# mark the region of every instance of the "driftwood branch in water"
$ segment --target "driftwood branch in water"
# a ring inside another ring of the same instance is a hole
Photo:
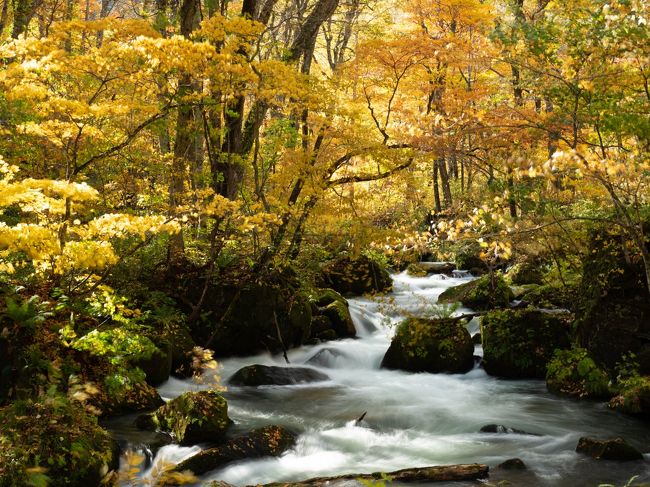
[[[356,474],[348,474],[339,476],[315,478],[300,482],[266,484],[264,487],[322,487],[330,485],[337,482],[354,481],[364,481],[381,480],[387,476],[395,482],[442,482],[476,480],[488,478],[489,466],[481,464],[462,464],[460,465],[438,466],[406,469],[388,473]]]
[[[367,413],[367,411],[365,411],[356,421],[356,425],[360,424],[364,419]]]

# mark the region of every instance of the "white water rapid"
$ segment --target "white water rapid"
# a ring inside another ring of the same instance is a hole
[[[464,375],[410,373],[378,369],[396,324],[405,312],[416,314],[425,312],[444,289],[468,281],[469,277],[449,278],[438,275],[415,279],[403,273],[394,276],[394,291],[379,302],[361,298],[350,299],[350,308],[360,338],[319,344],[289,351],[290,365],[301,366],[318,353],[319,362],[307,364],[330,376],[330,381],[296,386],[272,386],[253,389],[232,387],[226,392],[231,417],[242,432],[267,424],[283,425],[299,433],[297,445],[280,458],[250,460],[233,464],[205,476],[204,480],[218,479],[240,486],[350,473],[388,472],[402,468],[461,463],[488,463],[491,468],[491,483],[504,477],[521,486],[597,486],[603,482],[622,487],[632,475],[640,475],[639,481],[650,481],[650,462],[621,463],[597,462],[574,452],[579,436],[611,437],[620,435],[643,451],[650,451],[650,428],[646,423],[611,412],[604,403],[580,402],[548,395],[542,381],[505,381],[489,377],[479,367]],[[263,355],[223,360],[220,374],[224,381],[240,368],[249,364],[285,365],[282,356]],[[198,447],[185,448],[170,444],[159,451],[153,463],[164,460],[176,463],[197,451]],[[158,389],[166,400],[198,387],[188,382],[172,379]],[[529,468],[525,473],[501,472],[493,467],[512,457],[521,458]],[[481,426],[495,423],[540,435],[479,433]],[[468,325],[472,334],[478,330],[477,319]],[[367,411],[365,418],[358,426],[355,420]]]

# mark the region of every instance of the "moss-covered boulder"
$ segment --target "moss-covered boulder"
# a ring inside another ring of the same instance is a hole
[[[512,291],[500,273],[492,276],[486,275],[478,279],[453,287],[447,289],[438,298],[438,303],[446,303],[461,302],[463,305],[476,310],[483,310],[504,307],[508,306],[513,297]]]
[[[382,292],[388,291],[392,285],[392,280],[387,270],[381,264],[366,256],[362,255],[356,258],[346,257],[342,257],[331,262],[322,268],[323,280],[328,286],[344,295],[359,295],[367,293]]]
[[[472,369],[474,364],[473,354],[474,346],[470,334],[459,320],[447,319],[429,320],[425,319],[409,318],[401,323],[398,327],[391,343],[381,363],[382,368],[403,370],[415,372],[448,373],[464,373]]]
[[[595,230],[590,236],[589,249],[583,262],[583,276],[579,292],[580,304],[577,314],[577,337],[581,346],[587,349],[596,360],[612,370],[626,353],[639,353],[647,343],[650,336],[650,300],[641,255],[613,228]]]
[[[163,405],[153,413],[141,416],[136,420],[136,424],[140,429],[158,430],[170,433],[182,446],[207,441],[216,441],[224,435],[228,426],[232,423],[228,416],[228,409],[226,401],[221,394],[215,391],[202,391],[198,392],[187,392]]]
[[[312,313],[311,333],[313,338],[322,339],[327,337],[331,337],[333,332],[334,338],[345,338],[356,337],[356,330],[348,307],[348,303],[346,299],[333,289],[324,288],[315,290],[310,297],[311,302],[313,306]]]
[[[486,273],[488,270],[486,264],[480,257],[482,250],[479,243],[474,241],[461,244],[456,248],[454,260],[457,268],[458,269],[471,271],[473,274],[478,275]]]
[[[545,378],[547,365],[556,349],[567,349],[570,345],[569,333],[573,315],[566,313],[548,313],[532,309],[508,309],[490,311],[482,318],[481,328],[484,356],[483,366],[488,374],[506,378]]]
[[[519,299],[539,308],[557,308],[568,309],[574,312],[579,297],[577,284],[571,283],[564,285],[560,283],[538,285],[534,284],[524,286]]]
[[[21,401],[0,410],[0,487],[10,487],[28,485],[87,486],[99,485],[102,479],[111,471],[117,471],[119,467],[119,447],[108,432],[98,426],[96,418],[89,415],[80,407],[69,402],[65,397],[51,397],[39,402]]]
[[[528,259],[514,265],[508,269],[505,277],[514,285],[537,284],[542,284],[543,280],[543,274],[540,263],[532,259]]]
[[[213,349],[216,357],[251,355],[263,351],[279,352],[305,343],[310,339],[311,331],[312,308],[307,295],[302,289],[298,280],[289,270],[269,272],[262,280],[249,280],[240,290],[236,286],[215,284],[208,289],[204,309],[209,318],[203,321],[204,325],[196,325],[193,331],[197,342],[205,344],[211,339],[210,348]],[[188,292],[194,292],[193,302],[198,301],[197,290],[188,286]]]
[[[257,364],[240,368],[228,381],[230,385],[256,387],[266,385],[291,385],[329,380],[328,376],[311,368],[303,367],[290,367],[268,366]]]
[[[556,394],[579,398],[608,398],[612,396],[609,385],[609,376],[602,368],[598,366],[585,349],[578,348],[571,350],[557,350],[551,361],[547,365],[546,383],[549,391]]]
[[[634,461],[643,460],[643,455],[637,449],[630,445],[621,437],[602,440],[586,437],[580,438],[576,448],[576,452],[584,454],[598,460],[623,461]]]
[[[650,417],[650,376],[634,376],[622,382],[618,387],[618,395],[611,399],[609,403],[609,408],[628,414],[635,415],[647,418]]]
[[[169,341],[161,339],[153,339],[157,348],[149,357],[138,360],[133,365],[140,368],[146,374],[146,382],[152,386],[158,386],[168,379],[172,371],[172,347]]]
[[[177,465],[173,470],[177,472],[191,471],[194,475],[202,475],[212,470],[218,469],[231,462],[263,457],[278,457],[295,444],[296,435],[282,426],[266,426],[253,430],[245,435],[230,440],[219,446],[202,451]],[[175,484],[166,482],[166,486]]]

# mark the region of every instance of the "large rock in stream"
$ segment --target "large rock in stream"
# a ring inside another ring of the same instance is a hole
[[[438,303],[450,303],[459,302],[468,307],[477,310],[483,310],[507,307],[510,302],[514,297],[512,291],[500,273],[492,276],[486,275],[478,279],[456,286],[446,289],[438,298]]]
[[[363,255],[354,258],[348,257],[342,257],[331,262],[322,268],[323,279],[327,286],[332,288],[344,295],[361,295],[366,293],[383,292],[390,290],[392,284],[392,280],[387,270],[377,262]]]
[[[507,309],[488,312],[481,321],[481,331],[484,355],[483,367],[489,375],[514,379],[529,378],[545,379],[547,365],[556,349],[566,349],[570,347],[569,332],[573,317],[570,313],[549,313],[532,309]]]
[[[311,336],[312,309],[308,297],[295,274],[290,268],[266,272],[263,277],[257,280],[251,278],[240,288],[234,284],[216,284],[209,286],[204,302],[203,310],[208,317],[192,330],[198,344],[205,344],[211,339],[209,348],[213,349],[216,357],[235,356],[248,356],[264,351],[275,353],[307,343]],[[187,281],[179,292],[187,296],[190,302],[198,302],[203,288],[194,281]]]
[[[228,416],[227,402],[219,392],[213,391],[200,391],[198,392],[187,392],[163,405],[155,412],[138,417],[136,424],[140,429],[165,431],[172,434],[176,441],[183,445],[187,445],[210,441],[216,441],[224,436],[227,428],[232,422]]]
[[[581,437],[575,451],[591,456],[594,459],[602,460],[621,461],[632,461],[643,460],[643,456],[638,450],[627,443],[624,439],[619,437],[605,440],[600,440],[587,437]]]
[[[231,462],[253,458],[268,457],[278,457],[294,445],[296,440],[296,435],[283,427],[277,426],[266,426],[252,431],[245,435],[229,440],[223,444],[203,451],[182,462],[173,469],[177,472],[190,471],[197,476],[222,467]],[[165,485],[173,485],[167,481]]]
[[[316,290],[311,297],[313,319],[312,317],[311,327],[312,337],[317,339],[326,340],[333,338],[347,338],[356,337],[356,329],[352,320],[347,301],[342,295],[332,289],[325,288]]]
[[[319,382],[329,380],[328,376],[320,372],[310,368],[302,367],[291,367],[269,366],[256,364],[241,368],[228,380],[229,384],[237,386],[245,386],[256,387],[266,385],[293,385],[303,383]]]
[[[451,319],[429,319],[409,318],[401,323],[398,327],[389,348],[384,357],[381,364],[381,368],[405,370],[413,372],[450,373],[464,373],[472,369],[474,364],[473,352],[475,347],[468,331],[459,320]]]

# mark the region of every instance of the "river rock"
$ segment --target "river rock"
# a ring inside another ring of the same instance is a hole
[[[546,378],[546,366],[556,349],[565,349],[570,347],[569,333],[573,315],[569,313],[546,313],[538,310],[528,309],[519,310],[507,309],[488,312],[482,319],[481,328],[484,356],[484,368],[489,375],[507,378]]]
[[[202,451],[177,465],[174,470],[178,472],[189,471],[196,475],[201,475],[235,461],[263,457],[275,457],[279,456],[294,445],[296,440],[295,434],[280,426],[268,426],[256,429],[243,436],[229,440],[222,445]]]
[[[507,426],[496,424],[489,424],[482,427],[478,432],[485,433],[508,434],[516,434],[534,436],[541,436],[534,433],[530,433],[519,429],[513,428]]]
[[[331,262],[322,268],[323,281],[330,287],[344,295],[359,295],[367,293],[380,292],[388,291],[392,285],[392,280],[386,269],[382,267],[379,263],[363,255],[354,258],[348,257],[342,257]]]
[[[95,383],[101,384],[98,388],[99,392],[89,398],[88,404],[96,408],[100,413],[102,417],[152,410],[164,405],[164,402],[155,388],[145,382],[139,382],[132,385],[131,387],[120,394],[111,393],[100,381]]]
[[[632,246],[622,244],[626,237],[612,226],[596,230],[590,235],[589,248],[583,261],[583,275],[579,290],[580,302],[576,325],[578,342],[582,347],[587,349],[596,361],[613,370],[624,355],[630,353],[639,354],[650,339],[650,301],[642,259]],[[639,361],[641,368],[650,370],[650,364]],[[650,224],[646,223],[644,227],[646,234],[650,234]],[[646,360],[650,360],[649,353]]]
[[[526,470],[527,468],[525,464],[521,459],[517,458],[513,458],[505,461],[498,465],[497,468],[504,470]]]
[[[244,285],[216,283],[208,287],[204,301],[203,309],[206,316],[206,324],[193,329],[194,337],[198,343],[204,344],[211,340],[208,348],[213,349],[215,357],[240,356],[248,356],[264,351],[276,353],[306,343],[311,337],[312,308],[306,293],[302,288],[300,282],[290,268],[269,271],[259,278],[246,277]],[[187,296],[187,300],[194,303],[199,302],[203,286],[197,286],[197,279],[188,279],[178,293]]]
[[[510,288],[500,274],[495,274],[492,279],[488,274],[478,279],[453,287],[447,289],[438,297],[438,303],[448,303],[461,302],[463,305],[476,310],[483,310],[507,307],[514,296]]]
[[[224,435],[227,428],[232,422],[228,416],[227,402],[220,393],[213,391],[201,391],[197,392],[187,392],[163,405],[155,412],[138,417],[135,425],[142,429],[169,432],[182,445],[194,444],[206,441],[215,441]]]
[[[451,319],[436,319],[432,320],[413,318],[409,318],[401,323],[398,327],[389,348],[384,357],[381,364],[381,368],[405,370],[413,372],[450,373],[464,373],[472,369],[474,364],[473,356],[474,346],[470,335],[466,328],[457,320]]]
[[[250,386],[255,387],[265,385],[293,385],[301,383],[309,383],[329,380],[328,376],[320,372],[310,368],[302,367],[291,367],[269,366],[256,364],[240,368],[228,381],[231,385],[240,386]]]
[[[170,344],[167,340],[157,339],[152,339],[157,348],[148,358],[137,361],[133,365],[140,368],[145,374],[147,383],[152,386],[158,386],[168,379],[172,371],[172,348]]]
[[[600,440],[587,437],[582,437],[577,444],[576,451],[590,456],[595,459],[601,460],[624,461],[630,461],[643,460],[643,456],[638,450],[627,443],[624,439],[619,437],[605,440]]]
[[[345,353],[337,349],[333,348],[323,348],[307,360],[305,363],[311,365],[323,367],[331,367],[335,363],[338,358],[344,358],[348,356]]]
[[[312,305],[312,316],[311,328],[312,338],[324,340],[331,339],[355,337],[356,331],[350,313],[347,300],[333,289],[325,288],[317,289],[310,297],[310,301]]]

